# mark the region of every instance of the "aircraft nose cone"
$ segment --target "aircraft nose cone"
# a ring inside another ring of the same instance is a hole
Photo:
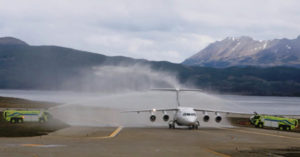
[[[196,118],[192,117],[190,117],[185,120],[190,124],[194,124],[196,122]]]

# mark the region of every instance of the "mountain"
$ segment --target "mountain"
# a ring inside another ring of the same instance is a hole
[[[290,40],[288,39],[278,39],[263,41],[258,41],[246,36],[238,37],[240,38],[229,37],[221,41],[214,42],[196,54],[185,60],[183,64],[187,65],[198,66],[205,66],[222,68],[226,67],[235,66],[259,66],[264,67],[281,66],[285,66],[300,67],[300,35],[298,38]]]
[[[97,90],[105,91],[108,89],[102,88],[96,88],[104,86],[109,87],[115,84],[124,85],[130,84],[134,87],[140,82],[143,84],[143,79],[150,83],[153,81],[144,76],[151,75],[158,80],[169,80],[170,76],[158,74],[157,72],[163,72],[163,74],[171,74],[172,79],[178,79],[180,83],[188,87],[195,88],[200,88],[207,91],[236,94],[253,95],[269,95],[292,96],[300,96],[300,69],[291,67],[273,67],[269,68],[255,67],[232,67],[223,69],[208,67],[188,66],[180,64],[176,64],[164,61],[150,61],[119,56],[112,57],[94,53],[56,46],[32,46],[27,44],[23,41],[13,38],[0,38],[0,69],[0,89],[53,90],[80,90],[84,88],[88,85]],[[109,66],[121,67],[114,69],[110,68],[102,69],[95,74],[95,67],[106,67]],[[143,67],[148,67],[152,70],[141,68],[142,71],[138,73],[133,73],[138,69],[134,67]],[[94,74],[102,76],[95,82]],[[133,67],[131,71],[122,67]],[[117,72],[117,76],[112,74]]]
[[[59,89],[63,84],[71,79],[82,77],[84,71],[92,70],[93,67],[102,65],[131,64],[142,62],[145,60],[138,60],[126,57],[117,56],[115,57],[109,57],[104,55],[67,48],[56,46],[31,46],[20,40],[8,37],[10,38],[0,38],[0,62],[0,88],[5,89],[46,89],[44,90],[53,89]]]
[[[29,45],[25,42],[16,38],[10,37],[3,37],[1,38],[0,39],[0,45],[18,45],[27,46]]]

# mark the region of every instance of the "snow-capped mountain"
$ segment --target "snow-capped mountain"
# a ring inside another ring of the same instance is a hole
[[[217,41],[209,45],[204,49],[184,61],[183,64],[189,65],[202,66],[222,67],[237,66],[248,66],[246,65],[255,66],[291,66],[300,67],[300,35],[298,38],[290,40],[288,39],[277,39],[264,41],[260,41],[254,40],[250,37],[243,36],[238,38],[228,37],[221,41]]]

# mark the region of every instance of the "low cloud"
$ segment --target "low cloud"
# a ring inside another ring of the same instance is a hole
[[[120,55],[138,58],[143,58],[153,60],[166,60],[174,62],[180,62],[199,51],[213,41],[222,39],[228,36],[235,36],[248,35],[258,39],[269,39],[286,37],[289,38],[294,38],[299,35],[294,33],[300,31],[300,24],[299,20],[300,12],[298,8],[300,2],[293,0],[262,0],[242,1],[236,0],[220,1],[216,0],[204,1],[193,0],[189,1],[169,0],[164,1],[156,0],[151,1],[141,0],[111,0],[105,1],[91,0],[87,1],[79,0],[45,0],[41,1],[35,0],[12,0],[8,1],[4,0],[0,0],[0,36],[13,36],[24,40],[30,44],[37,45],[58,45],[110,55]]]

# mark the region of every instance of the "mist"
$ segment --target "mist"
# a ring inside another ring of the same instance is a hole
[[[62,90],[70,90],[80,92],[102,93],[105,94],[121,93],[133,91],[145,91],[150,89],[159,87],[162,88],[173,88],[181,86],[179,82],[176,78],[176,74],[163,71],[154,70],[147,65],[137,64],[132,65],[106,66],[99,66],[88,69],[81,70],[80,76],[75,78],[71,78],[64,82],[61,87]]]
[[[90,126],[116,126],[139,127],[148,127],[152,126],[161,127],[166,127],[167,123],[162,120],[163,112],[156,112],[157,119],[156,122],[149,122],[150,113],[123,113],[123,111],[141,110],[154,108],[159,109],[176,108],[176,96],[174,92],[151,91],[150,88],[176,88],[185,87],[175,78],[177,74],[154,70],[147,66],[143,65],[134,65],[132,66],[111,66],[93,67],[92,70],[82,71],[81,77],[72,78],[65,82],[63,86],[65,90],[61,91],[10,91],[4,90],[0,92],[1,96],[12,96],[35,100],[57,102],[63,104],[49,109],[50,113],[56,118],[71,125]],[[252,113],[253,109],[241,105],[232,101],[221,98],[218,96],[201,92],[182,92],[180,95],[181,106],[192,107],[202,109],[237,112]],[[209,127],[230,126],[223,114],[223,119],[221,123],[214,122],[215,113],[209,113],[211,119],[209,123],[202,122],[203,114],[198,112],[198,119],[200,122],[200,126]],[[171,121],[174,112],[167,112]]]
[[[167,122],[162,121],[163,112],[157,112],[157,122],[150,122],[149,119],[150,113],[143,113],[137,114],[136,112],[130,113],[124,113],[121,111],[128,111],[154,108],[159,109],[176,108],[176,94],[172,92],[151,91],[150,88],[177,88],[184,87],[177,79],[176,75],[177,74],[154,70],[145,65],[137,64],[138,65],[124,66],[109,66],[93,67],[92,72],[88,74],[84,71],[81,78],[70,79],[63,85],[67,89],[78,89],[78,92],[82,94],[79,98],[75,98],[64,103],[64,105],[53,108],[49,111],[56,117],[59,117],[69,124],[72,125],[105,126],[120,126],[118,125],[135,127],[156,126],[167,126]],[[194,92],[181,93],[182,106],[211,109],[212,110],[232,110],[233,108],[237,109],[234,105],[221,99],[204,93]],[[212,123],[206,123],[206,126],[216,126],[225,125],[225,121],[219,124],[214,122],[214,113],[211,113]],[[202,127],[202,114],[199,115],[199,120]],[[173,119],[173,112],[169,112],[170,119]],[[231,109],[227,107],[231,105]]]
[[[149,121],[150,113],[148,112],[138,114],[135,112],[129,113],[125,113],[121,111],[143,110],[156,108],[159,109],[176,108],[176,95],[172,92],[150,91],[144,91],[142,92],[129,92],[103,96],[91,99],[92,98],[85,99],[85,97],[80,98],[82,102],[67,104],[50,109],[51,113],[55,115],[55,117],[59,117],[69,124],[74,125],[103,126],[129,126],[134,127],[157,126],[162,126],[166,127],[167,123],[162,120],[163,112],[156,112],[157,121],[153,122]],[[181,102],[182,106],[192,107],[204,109],[231,111],[242,112],[240,108],[232,103],[204,93],[189,92],[182,94]],[[204,115],[200,112],[198,118],[202,126],[221,126],[228,125],[224,117],[221,123],[214,122],[215,113],[209,113],[211,119],[210,123],[204,123],[202,119]],[[171,120],[174,112],[167,112]]]

